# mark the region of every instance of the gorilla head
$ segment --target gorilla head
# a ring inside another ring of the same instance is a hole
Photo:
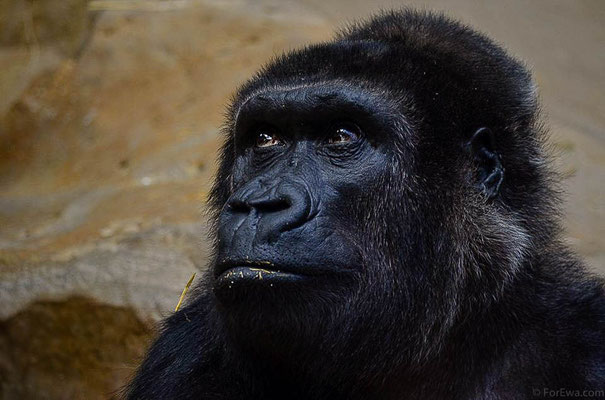
[[[482,35],[439,15],[403,11],[388,13],[340,33],[335,40],[292,52],[271,62],[239,90],[229,110],[220,165],[212,193],[212,204],[216,253],[199,296],[185,310],[172,317],[139,374],[147,377],[170,376],[156,393],[175,395],[186,376],[189,393],[216,398],[293,398],[295,392],[302,398],[462,398],[498,390],[524,394],[528,384],[514,381],[514,370],[531,377],[509,355],[513,348],[543,350],[548,342],[523,340],[529,321],[543,321],[549,291],[581,282],[587,293],[602,293],[602,284],[588,278],[557,240],[556,203],[541,148],[535,88],[525,68]],[[198,348],[196,357],[183,354],[186,350],[167,343],[170,337]],[[535,376],[551,377],[538,368]]]
[[[530,246],[531,221],[545,200],[534,192],[543,191],[544,174],[539,163],[531,162],[539,155],[533,118],[536,105],[532,82],[522,66],[477,34],[437,17],[425,21],[415,14],[392,14],[341,34],[336,41],[313,46],[276,60],[240,90],[232,106],[213,202],[218,214],[218,252],[212,280],[221,310],[231,328],[245,336],[245,340],[257,349],[259,336],[272,339],[266,343],[280,353],[298,346],[306,353],[310,345],[338,351],[338,357],[383,356],[375,350],[388,339],[390,348],[410,359],[426,356],[442,342],[461,313],[477,310],[498,298],[521,265]]]

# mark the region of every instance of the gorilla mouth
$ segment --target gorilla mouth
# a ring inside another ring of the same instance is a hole
[[[238,267],[229,268],[217,277],[221,280],[225,279],[233,281],[238,280],[273,280],[277,278],[286,278],[299,277],[304,276],[300,274],[282,271],[278,269],[272,270],[250,266],[236,266]]]
[[[274,304],[276,294],[282,300],[289,299],[288,301],[296,302],[302,300],[301,293],[309,289],[318,289],[331,281],[325,280],[317,274],[311,274],[305,269],[299,267],[286,269],[280,265],[278,269],[274,264],[243,263],[241,264],[217,265],[215,272],[215,279],[213,283],[213,290],[219,302],[224,306],[237,306],[258,305],[260,300],[265,305],[264,300]]]
[[[215,275],[216,279],[216,284],[219,286],[225,285],[230,286],[245,282],[270,283],[268,284],[278,283],[299,281],[311,275],[304,272],[299,268],[278,267],[273,263],[266,261],[253,262],[251,261],[233,262],[219,264],[216,269]]]

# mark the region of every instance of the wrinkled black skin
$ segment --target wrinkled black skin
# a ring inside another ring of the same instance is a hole
[[[212,195],[216,254],[192,302],[166,320],[162,331],[127,391],[129,399],[527,399],[545,388],[601,390],[605,388],[605,299],[603,282],[587,273],[579,260],[562,244],[554,175],[548,169],[534,86],[527,70],[487,38],[442,16],[406,10],[384,14],[345,30],[332,41],[308,47],[275,59],[240,89],[231,106],[225,130],[226,138]],[[226,269],[250,263],[285,273],[272,280],[219,278]],[[363,133],[359,140],[336,147],[327,142],[334,121],[354,121]],[[268,128],[285,142],[269,149],[254,148],[255,135]]]

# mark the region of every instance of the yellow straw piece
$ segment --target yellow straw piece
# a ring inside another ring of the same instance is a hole
[[[193,273],[193,274],[187,283],[183,290],[175,309],[175,312],[178,311],[184,299],[186,294],[194,279],[196,275],[196,273]]]

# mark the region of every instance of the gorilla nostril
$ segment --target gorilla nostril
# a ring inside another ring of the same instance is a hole
[[[260,214],[280,212],[288,209],[292,206],[292,202],[289,198],[281,197],[267,197],[265,198],[261,198],[250,200],[233,199],[228,203],[228,207],[231,212],[236,213],[248,214],[253,210]]]
[[[281,197],[279,198],[268,198],[252,200],[247,203],[256,210],[261,213],[266,213],[277,212],[285,210],[291,207],[292,203],[290,199]]]
[[[246,214],[250,212],[251,208],[246,202],[241,200],[236,199],[232,199],[228,204],[229,209],[233,212],[236,213],[244,213]]]

